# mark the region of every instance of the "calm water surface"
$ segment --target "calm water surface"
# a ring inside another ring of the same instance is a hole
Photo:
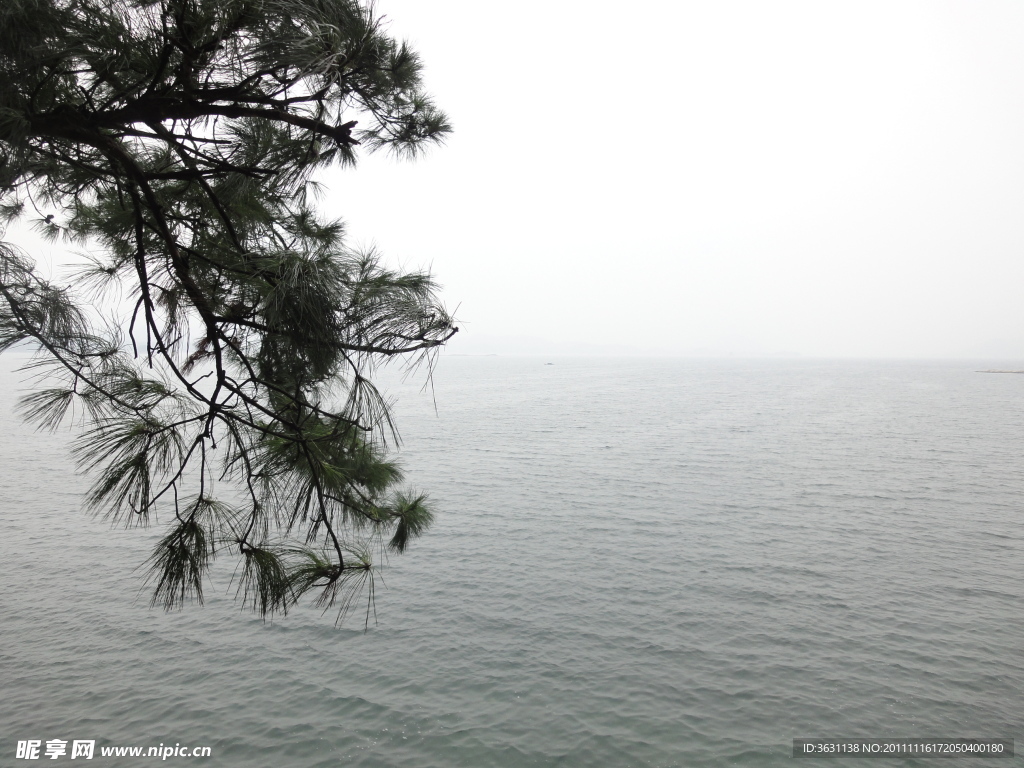
[[[387,567],[368,632],[357,615],[340,630],[307,608],[267,624],[238,611],[227,588],[230,566],[208,587],[208,605],[166,616],[137,600],[138,571],[157,533],[111,530],[80,512],[85,479],[75,475],[66,450],[68,433],[37,436],[11,413],[21,377],[0,357],[0,765],[13,764],[17,739],[96,739],[99,745],[187,744],[213,747],[210,766],[780,766],[789,764],[793,737],[981,736],[1024,739],[1024,377],[975,374],[992,363],[935,363],[462,358],[443,358],[435,376],[436,402],[415,383],[387,373],[406,443],[402,455],[411,483],[430,492],[441,512],[435,529]],[[975,765],[1024,765],[1021,757]]]

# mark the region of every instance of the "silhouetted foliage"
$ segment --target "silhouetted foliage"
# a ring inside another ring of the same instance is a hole
[[[171,608],[201,597],[204,579],[214,557],[227,551],[239,557],[238,598],[261,615],[284,610],[308,592],[321,607],[346,606],[371,574],[373,544],[401,552],[433,519],[425,497],[398,490],[403,475],[387,454],[396,439],[387,403],[370,380],[376,365],[392,358],[422,363],[457,331],[428,274],[389,271],[376,255],[346,248],[341,223],[317,215],[313,172],[333,163],[354,164],[358,147],[410,156],[447,135],[450,125],[421,89],[419,60],[412,50],[388,36],[371,8],[350,0],[5,0],[0,6],[0,215],[34,222],[44,235],[78,244],[88,258],[67,287],[43,278],[27,255],[10,243],[0,243],[0,350],[31,342],[38,352],[29,365],[43,373],[47,385],[22,400],[28,418],[49,429],[75,418],[84,428],[73,449],[82,467],[96,475],[87,503],[120,525],[148,525],[161,510],[173,518],[149,562],[154,604]]]

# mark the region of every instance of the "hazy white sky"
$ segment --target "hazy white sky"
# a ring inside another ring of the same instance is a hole
[[[396,35],[409,39],[424,57],[427,85],[457,129],[447,146],[412,164],[377,156],[330,176],[326,206],[347,221],[353,243],[374,244],[406,266],[431,266],[463,323],[452,352],[595,351],[629,348],[660,353],[781,354],[844,356],[1024,356],[1024,4],[1017,0],[924,1],[733,0],[614,3],[556,0],[510,4],[445,0],[378,0]]]

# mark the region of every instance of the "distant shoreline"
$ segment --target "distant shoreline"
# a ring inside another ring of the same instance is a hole
[[[984,373],[995,373],[1018,374],[1024,374],[1024,370],[1000,370],[990,369],[988,370],[980,370],[975,372]]]

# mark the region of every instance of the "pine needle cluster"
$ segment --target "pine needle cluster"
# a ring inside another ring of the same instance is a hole
[[[372,590],[374,544],[401,553],[433,520],[427,497],[400,490],[402,471],[388,456],[397,440],[388,403],[371,380],[377,367],[390,360],[430,364],[437,349],[457,331],[429,274],[389,270],[377,255],[347,249],[341,221],[325,219],[315,208],[315,172],[331,164],[352,165],[359,147],[413,156],[451,131],[445,116],[422,90],[419,58],[407,45],[390,37],[373,8],[351,0],[6,0],[0,4],[0,218],[32,222],[45,236],[77,244],[87,258],[68,287],[43,277],[29,257],[11,243],[0,243],[0,351],[31,343],[38,352],[29,365],[46,384],[22,400],[26,417],[50,430],[72,419],[83,427],[73,449],[81,467],[96,477],[86,502],[118,524],[137,527],[171,519],[148,564],[153,603],[171,609],[201,597],[212,561],[225,552],[238,557],[238,599],[262,616],[286,609],[307,594],[321,607],[345,609],[369,578]]]

